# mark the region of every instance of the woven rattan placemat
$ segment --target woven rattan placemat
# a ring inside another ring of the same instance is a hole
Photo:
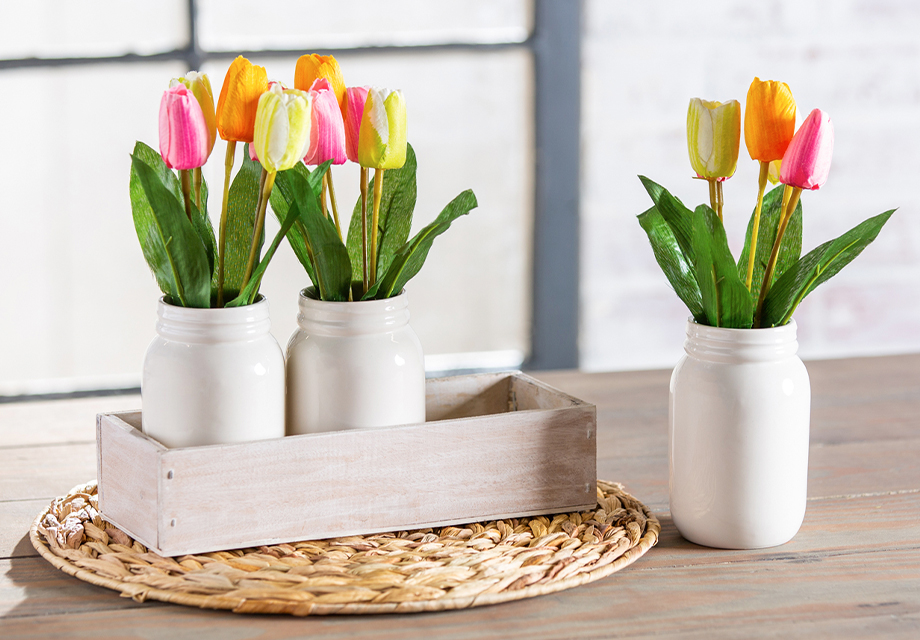
[[[36,550],[55,567],[86,582],[112,589],[138,601],[152,600],[245,613],[280,613],[298,615],[401,613],[465,608],[516,600],[559,591],[600,579],[632,563],[657,543],[661,525],[648,509],[617,484],[598,480],[597,510],[438,528],[284,544],[171,558],[159,556],[104,520],[97,510],[95,482],[74,488],[67,496],[57,499],[34,520],[29,536]]]

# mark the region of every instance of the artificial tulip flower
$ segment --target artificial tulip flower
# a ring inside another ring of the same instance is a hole
[[[802,189],[816,190],[823,186],[828,177],[833,152],[834,136],[833,125],[827,113],[815,108],[802,124],[792,139],[783,157],[780,174],[781,183]]]
[[[295,80],[294,85],[296,89],[307,91],[311,88],[316,80],[322,78],[328,80],[331,88],[336,97],[340,110],[344,111],[346,87],[342,73],[337,61],[333,56],[323,56],[316,54],[308,54],[300,57],[297,61],[295,68]]]
[[[287,170],[291,168],[304,157],[310,140],[311,124],[311,98],[307,92],[296,90],[283,90],[280,85],[275,84],[259,98],[255,123],[254,140],[255,151],[264,169],[270,173]]]
[[[210,151],[208,126],[200,105],[190,90],[181,83],[165,91],[161,100],[159,115],[159,144],[161,156],[168,167],[172,169],[185,170],[201,167],[207,160]]]
[[[170,88],[180,84],[184,85],[194,96],[202,110],[209,133],[209,142],[208,153],[212,152],[216,137],[216,116],[212,88],[207,74],[191,71],[186,76],[174,79],[170,82]]]
[[[695,98],[690,101],[687,118],[688,149],[692,167],[700,177],[709,180],[723,180],[732,176],[736,169],[740,143],[741,119],[741,107],[739,101],[733,100],[725,103],[705,101]]]
[[[343,113],[346,139],[346,154],[348,159],[353,162],[358,163],[358,148],[360,127],[369,87],[351,87],[346,89],[345,109]]]
[[[333,164],[343,164],[346,159],[346,136],[342,114],[335,95],[328,80],[324,78],[318,78],[312,85],[309,92],[312,104],[311,111],[312,112],[309,147],[303,161],[308,165],[318,165],[331,159]]]
[[[239,56],[234,60],[226,74],[218,102],[216,113],[217,129],[221,138],[228,141],[252,142],[254,138],[254,131],[257,109],[260,97],[269,87],[265,67],[252,65],[246,58]]]
[[[360,165],[367,168],[386,169],[400,168],[405,164],[407,145],[407,122],[405,101],[401,91],[371,88],[368,92],[359,132],[358,156]]]
[[[747,96],[744,120],[744,133],[746,146],[752,159],[764,162],[771,162],[782,158],[795,132],[796,105],[790,89],[786,83],[775,81],[762,81],[756,77],[750,86]]]

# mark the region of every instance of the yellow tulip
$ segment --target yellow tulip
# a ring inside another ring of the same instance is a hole
[[[692,167],[700,177],[707,179],[724,179],[732,176],[736,169],[739,151],[741,126],[741,107],[739,101],[733,100],[725,103],[704,101],[696,97],[689,102],[687,121],[688,150]]]
[[[309,146],[311,129],[311,100],[308,93],[298,90],[283,90],[279,84],[274,83],[270,90],[262,94],[258,104],[254,135],[254,144],[256,153],[264,169],[270,173],[290,169],[303,159]]]
[[[228,141],[253,142],[256,114],[260,97],[269,87],[266,71],[264,67],[252,65],[246,58],[239,56],[232,63],[225,77],[216,111],[217,129],[221,138]]]
[[[359,164],[365,168],[388,169],[400,168],[405,164],[407,147],[407,125],[406,104],[401,91],[393,91],[373,88],[368,91],[359,132],[358,151]]]
[[[764,162],[772,162],[782,158],[793,136],[795,129],[796,105],[790,89],[786,83],[775,81],[762,81],[755,77],[748,91],[745,109],[744,128],[745,142],[752,159]]]
[[[323,78],[329,81],[332,90],[336,97],[340,110],[344,112],[346,87],[342,73],[338,63],[333,56],[323,56],[316,54],[308,54],[300,57],[297,61],[295,69],[295,79],[294,84],[295,88],[304,91],[309,91],[317,79]]]

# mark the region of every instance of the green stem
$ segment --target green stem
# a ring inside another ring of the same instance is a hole
[[[262,185],[259,202],[259,206],[253,232],[252,240],[246,268],[240,290],[242,291],[246,286],[252,274],[259,251],[259,242],[261,238],[264,227],[264,222],[267,206],[276,176],[276,172],[266,172],[263,167],[262,178]]]
[[[323,179],[324,181],[324,185],[328,186],[329,195],[334,222],[339,235],[340,239],[344,241],[340,224],[337,207],[337,203],[332,179],[331,166],[324,175]]]
[[[376,282],[377,252],[377,242],[379,219],[379,210],[382,193],[382,189],[384,169],[375,169],[374,180],[373,205],[373,212],[371,230],[370,261],[370,281],[371,287]]]
[[[716,212],[720,221],[724,222],[723,217],[723,207],[724,203],[723,192],[723,181],[716,180],[715,183],[716,197],[716,201],[717,209],[715,209]]]
[[[751,290],[759,230],[763,199],[769,172],[769,162],[761,161],[758,188],[758,197],[753,220],[749,258],[746,279],[746,285],[749,291]]]
[[[184,205],[186,214],[190,222],[192,221],[191,202],[191,197],[190,195],[191,189],[190,170],[179,170],[181,181],[181,187],[183,195]]]
[[[360,186],[361,208],[362,248],[363,278],[363,293],[366,294],[369,288],[368,245],[367,195],[368,169],[362,166],[360,170]]]
[[[201,202],[202,173],[201,167],[198,167],[193,170],[193,180],[195,196],[195,204],[199,211],[203,213]]]
[[[217,308],[223,307],[223,293],[225,276],[224,271],[225,258],[226,238],[228,215],[228,204],[230,183],[230,179],[234,162],[236,141],[228,141],[225,159],[225,176],[222,201],[221,215],[219,225],[218,277],[217,302]]]
[[[802,188],[798,187],[791,187],[790,197],[787,200],[784,193],[784,206],[776,237],[768,264],[765,272],[758,303],[753,326],[759,329],[764,301],[772,284],[772,279],[776,264],[781,243],[787,226],[792,214],[797,206],[801,194]]]
[[[716,191],[716,187],[717,181],[714,179],[707,179],[709,186],[709,190],[710,202],[712,210],[718,214],[718,197]]]

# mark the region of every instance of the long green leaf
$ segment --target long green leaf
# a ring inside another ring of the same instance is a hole
[[[474,193],[469,189],[460,194],[445,207],[435,220],[424,228],[396,252],[386,271],[364,296],[363,300],[388,298],[399,294],[407,282],[418,273],[425,261],[435,238],[446,231],[454,220],[478,206]]]
[[[238,296],[248,261],[256,219],[262,169],[261,164],[250,159],[247,146],[244,144],[242,165],[232,182],[229,193],[225,251],[224,258],[224,300],[232,300]],[[259,253],[264,242],[264,230],[258,241]]]
[[[737,268],[728,246],[726,235],[721,221],[708,205],[701,205],[695,210],[691,238],[693,244],[695,259],[694,266],[702,297],[703,308],[707,322],[710,326],[737,328],[750,328],[752,324],[753,304],[748,291],[738,275]]]
[[[689,263],[695,263],[694,249],[692,239],[693,234],[694,216],[693,212],[663,187],[645,177],[640,175],[639,178],[649,194],[659,212],[671,228],[673,234],[680,248]]]
[[[383,181],[378,223],[378,246],[377,273],[381,274],[385,272],[396,251],[403,246],[409,237],[417,195],[417,159],[413,148],[408,144],[406,162],[402,168],[385,171]],[[363,278],[363,263],[361,221],[361,199],[359,195],[354,208],[349,226],[347,238],[347,246],[352,266],[353,279],[360,282]],[[371,238],[373,179],[368,182],[368,238]]]
[[[211,275],[204,246],[185,213],[184,207],[163,180],[160,173],[148,164],[139,156],[132,155],[131,191],[132,209],[135,226],[143,253],[162,290],[174,302],[187,307],[206,308],[210,306],[210,287]]]
[[[761,216],[751,289],[751,297],[754,304],[758,302],[765,272],[776,236],[781,214],[784,186],[779,186],[767,193],[764,198]],[[801,255],[803,216],[801,200],[792,215],[783,236],[771,285],[797,261]],[[743,251],[738,260],[738,273],[742,280],[746,279],[750,253],[750,246],[754,219],[753,212],[747,228]]]
[[[335,301],[347,301],[351,284],[351,266],[347,250],[340,238],[333,222],[322,214],[316,195],[323,175],[329,166],[328,162],[321,165],[306,178],[298,172],[292,171],[285,172],[286,187],[292,195],[291,206],[297,205],[307,242],[311,250],[316,279],[313,284],[319,289],[320,300]]]
[[[700,289],[693,271],[692,265],[687,261],[676,240],[673,232],[655,206],[638,216],[639,223],[647,234],[656,259],[674,290],[690,311],[697,322],[705,322]]]
[[[297,217],[287,235],[289,243],[296,256],[306,271],[311,281],[316,285],[315,269],[311,259],[306,239],[306,233],[303,222]],[[272,191],[270,198],[271,207],[280,224],[286,219],[288,210],[293,199],[293,194],[286,178],[281,177],[287,173],[282,171],[276,179],[275,187]],[[296,172],[306,179],[311,179],[311,173],[304,164],[299,163],[291,170]],[[316,191],[319,187],[311,181],[311,185]]]
[[[895,210],[890,210],[866,220],[837,238],[821,245],[801,258],[778,279],[768,293],[764,303],[761,320],[761,327],[771,327],[786,324],[791,318],[797,307],[805,297],[818,286],[831,278],[860,254],[877,236],[881,229]]]

